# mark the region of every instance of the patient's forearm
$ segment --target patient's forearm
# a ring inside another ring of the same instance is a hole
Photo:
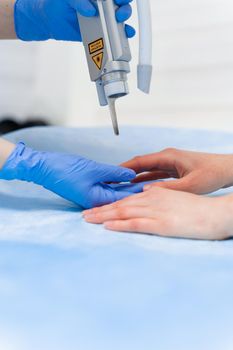
[[[16,36],[14,24],[14,8],[15,0],[0,0],[0,39],[16,39]]]
[[[0,168],[1,170],[3,166],[6,161],[12,152],[14,150],[15,146],[14,144],[8,141],[1,138],[0,139]]]

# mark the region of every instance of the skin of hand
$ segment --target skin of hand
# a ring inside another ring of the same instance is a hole
[[[138,184],[108,185],[107,182],[130,182],[136,175],[133,170],[115,166],[95,162],[77,155],[35,151],[20,142],[14,149],[6,161],[0,172],[0,179],[9,180],[18,180],[32,182],[41,186],[85,208],[89,208],[102,205],[116,201],[143,190],[143,184]]]
[[[14,20],[14,8],[15,0],[1,0],[0,3],[0,39],[16,39],[15,27]]]
[[[15,149],[16,145],[2,138],[0,138],[0,171],[1,169],[10,155],[13,151]]]
[[[143,193],[137,194],[113,204],[90,210],[84,211],[84,218],[88,223],[99,224],[104,224],[107,229],[115,231],[121,231],[137,233],[155,234],[160,236],[177,237],[206,240],[223,240],[229,238],[233,232],[233,217],[232,213],[233,205],[233,196],[217,197],[212,197],[199,196],[189,193],[170,190],[162,188],[153,188]]]
[[[72,41],[81,41],[81,37],[77,14],[78,13],[87,17],[92,17],[97,15],[97,9],[90,0],[17,0],[15,4],[15,9],[14,13],[15,21],[15,30],[18,38],[25,41],[38,41],[50,39]],[[131,0],[115,0],[115,2],[118,7],[116,11],[116,18],[118,22],[124,22],[129,19],[132,13],[132,9],[130,5]],[[126,35],[130,38],[135,35],[135,30],[130,25],[125,25]]]
[[[170,148],[172,149],[166,149],[160,152],[142,156],[138,156],[120,165],[132,169],[138,174],[137,178],[132,182],[137,182],[175,178],[175,180],[166,181],[144,186],[144,190],[147,190],[153,187],[159,187],[198,194],[207,194],[222,188],[230,187],[233,183],[233,155],[212,154],[179,150]]]

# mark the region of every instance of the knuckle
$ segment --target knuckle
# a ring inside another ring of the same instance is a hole
[[[133,160],[137,165],[140,165],[141,164],[142,156],[137,155],[137,156],[134,157]]]
[[[117,210],[117,217],[119,217],[121,219],[125,217],[127,212],[125,209],[126,208],[120,207],[118,207]]]
[[[171,147],[168,148],[167,147],[164,151],[164,153],[175,154],[179,151],[175,148]]]
[[[139,228],[138,220],[134,219],[132,219],[129,224],[129,226],[130,230],[137,231]]]
[[[99,210],[99,208],[95,208],[97,207],[91,209],[91,214],[95,214],[94,215],[98,214]]]
[[[112,209],[116,209],[117,210],[121,208],[122,204],[122,200],[120,200],[112,204]]]

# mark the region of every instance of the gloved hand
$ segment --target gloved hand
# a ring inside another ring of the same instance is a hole
[[[136,176],[135,171],[120,167],[98,163],[76,155],[43,152],[39,152],[27,147],[23,143],[19,143],[11,154],[0,172],[0,179],[9,180],[19,180],[31,182],[40,185],[53,192],[85,208],[89,208],[106,204],[116,201],[143,190],[143,185],[107,185],[106,182],[125,182],[133,180]]]
[[[77,12],[84,16],[91,17],[97,15],[97,10],[90,0],[17,0],[15,4],[15,30],[18,38],[25,41],[38,41],[51,39],[71,41],[81,41],[81,35],[77,16]],[[116,17],[118,22],[124,22],[131,16],[132,12],[131,6],[128,4],[133,0],[115,0],[115,2],[119,7],[116,12]],[[130,26],[125,26],[127,37],[133,37],[136,31]]]

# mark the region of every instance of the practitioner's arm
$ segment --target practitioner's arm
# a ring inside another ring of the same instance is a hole
[[[14,26],[14,6],[15,0],[1,0],[0,3],[0,39],[16,39],[15,27]]]
[[[73,41],[81,41],[81,37],[77,15],[77,12],[84,16],[90,17],[97,14],[96,8],[90,0],[0,0],[0,39],[15,39],[16,37],[22,40],[29,41],[38,41],[51,39]],[[116,13],[116,18],[118,22],[124,22],[131,16],[132,10],[129,3],[133,0],[114,0],[118,6]],[[136,31],[130,26],[126,25],[125,27],[126,33],[128,37],[133,37]]]
[[[206,194],[217,190],[223,188],[232,186],[233,182],[233,155],[216,154],[212,154],[186,151],[174,149],[167,149],[160,152],[143,156],[136,157],[129,161],[122,164],[122,166],[133,169],[138,175],[136,182],[163,179],[175,178],[175,180],[160,182],[150,185],[145,186],[145,189],[155,186],[176,190],[190,192],[197,194]]]
[[[107,183],[114,182],[128,182],[134,179],[136,175],[134,171],[121,167],[98,163],[75,154],[66,154],[37,151],[27,147],[22,143],[15,145],[0,138],[0,179],[7,180],[18,180],[31,182],[40,185],[70,201],[80,205],[85,208],[102,205],[116,201],[126,197],[134,193],[141,192],[144,185],[107,185]]]

